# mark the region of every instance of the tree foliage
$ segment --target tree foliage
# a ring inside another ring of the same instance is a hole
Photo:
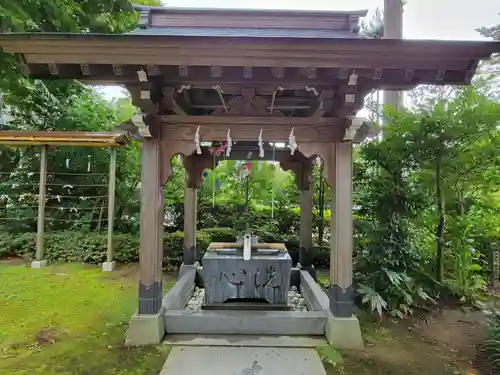
[[[500,242],[498,161],[500,110],[498,90],[485,79],[476,79],[472,88],[422,86],[411,92],[412,105],[400,113],[385,109],[382,137],[356,146],[354,155],[355,239],[354,279],[359,302],[382,314],[387,311],[400,318],[446,294],[471,303],[483,292],[489,268],[483,266]],[[208,171],[198,192],[198,224],[201,248],[211,239],[229,240],[248,224],[265,241],[284,241],[291,250],[298,249],[299,213],[299,195],[293,175],[265,162],[255,162],[248,186],[250,201],[248,213],[243,210],[246,185],[240,174],[240,162],[224,161],[213,171]],[[101,261],[104,240],[101,234],[106,222],[109,151],[71,148],[49,149],[48,172],[47,231],[64,245],[54,245],[53,259]],[[3,128],[25,130],[106,131],[129,119],[135,110],[129,100],[105,101],[96,90],[73,81],[44,82],[21,78],[14,57],[4,54],[0,58],[0,89],[9,119]],[[0,5],[2,31],[43,31],[116,33],[132,29],[137,17],[126,0],[78,1],[5,0]],[[2,244],[6,249],[19,249],[19,233],[25,240],[20,247],[32,249],[36,226],[39,156],[37,148],[17,149],[3,146],[0,150],[0,224],[6,235]],[[139,146],[135,144],[118,152],[116,231],[123,242],[123,260],[137,260],[140,204],[140,169]],[[184,171],[180,162],[174,159],[174,173],[165,187],[166,261],[179,263],[183,227]],[[328,223],[331,194],[329,189],[319,195],[322,178],[319,165],[313,171],[314,211],[314,243],[325,261],[330,257],[326,249],[330,235]],[[365,33],[380,36],[381,13],[364,23]],[[498,28],[481,30],[485,35],[498,38]],[[78,231],[73,243],[62,230]],[[328,263],[317,260],[319,267]]]

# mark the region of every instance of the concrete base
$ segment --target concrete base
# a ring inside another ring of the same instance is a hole
[[[35,260],[31,262],[31,268],[38,269],[38,268],[42,268],[47,266],[47,260],[38,260],[40,261]]]
[[[134,314],[131,318],[128,330],[126,334],[125,344],[130,346],[151,345],[155,345],[160,343],[165,335],[164,316],[165,311],[162,308],[159,313],[154,315],[144,315]]]
[[[180,274],[178,279],[176,283],[167,293],[163,298],[163,302],[162,302],[164,310],[179,310],[184,308],[189,300],[194,290],[195,286],[196,272],[196,268],[190,267],[192,268],[184,268],[184,271]]]
[[[189,272],[193,270],[197,271],[198,270],[201,268],[199,262],[195,262],[194,264],[190,265],[185,265],[183,262],[181,265],[178,273],[177,280],[179,280],[183,277],[186,272]]]
[[[116,262],[114,261],[110,261],[112,262],[106,262],[102,263],[101,268],[103,272],[110,272],[114,271],[116,267]]]
[[[309,348],[281,348],[249,347],[179,347],[172,348],[167,361],[159,375],[200,375],[204,374],[231,375],[306,375],[327,375],[316,349]]]
[[[342,349],[363,350],[364,348],[360,325],[358,319],[354,316],[347,318],[338,318],[330,316],[327,322],[325,335],[328,342],[334,348]]]
[[[327,318],[326,314],[321,311],[222,311],[208,310],[194,313],[186,310],[167,310],[165,313],[165,328],[168,333],[185,334],[205,334],[209,335],[220,334],[253,335],[324,335]]]

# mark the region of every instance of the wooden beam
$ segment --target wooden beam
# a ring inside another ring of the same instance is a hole
[[[333,142],[341,140],[344,136],[346,127],[349,120],[340,118],[314,118],[274,117],[249,117],[227,116],[187,116],[166,115],[157,117],[161,124],[161,136],[165,139],[176,141],[192,142],[197,128],[200,126],[200,135],[201,141],[214,141],[225,139],[229,128],[231,131],[231,135],[234,141],[254,141],[258,139],[259,132],[262,128],[264,139],[269,142],[281,142],[286,141],[292,128],[294,128],[297,142]]]
[[[244,125],[257,127],[263,125],[273,125],[290,127],[297,126],[307,126],[311,127],[322,126],[335,126],[339,124],[344,124],[346,120],[342,118],[324,117],[312,119],[305,117],[252,117],[212,116],[190,116],[168,115],[161,115],[157,117],[165,124],[174,125],[180,125],[197,126],[222,124],[223,125]]]

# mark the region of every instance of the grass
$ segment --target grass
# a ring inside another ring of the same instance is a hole
[[[168,355],[169,347],[165,345],[146,348],[128,348],[124,346],[124,336],[130,316],[136,308],[137,299],[136,267],[124,268],[106,275],[97,267],[73,264],[53,266],[41,269],[30,269],[25,266],[0,264],[0,374],[4,375],[157,375]],[[329,375],[443,375],[480,374],[470,369],[474,351],[473,347],[479,339],[476,335],[481,329],[470,322],[484,319],[476,313],[460,313],[454,310],[442,310],[430,323],[416,329],[412,320],[399,322],[390,321],[378,325],[366,317],[362,319],[362,328],[367,350],[360,352],[337,351],[327,346],[319,347],[318,351]],[[166,280],[164,285],[168,288],[172,282]]]
[[[168,354],[168,347],[163,345],[149,348],[128,348],[124,346],[124,335],[130,316],[136,308],[137,299],[136,294],[137,285],[135,280],[116,275],[108,276],[95,267],[71,264],[40,269],[30,269],[26,267],[0,265],[0,374],[19,375],[29,374],[60,375],[145,375],[158,374]]]

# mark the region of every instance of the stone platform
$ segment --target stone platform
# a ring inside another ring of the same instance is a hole
[[[290,290],[295,293],[289,301],[297,299],[304,308],[298,309],[289,308],[283,311],[265,310],[254,311],[248,310],[237,311],[225,310],[203,310],[192,304],[199,296],[204,285],[202,268],[197,266],[181,267],[177,282],[164,297],[161,312],[155,315],[132,317],[126,339],[128,345],[158,344],[166,334],[167,342],[172,335],[196,335],[200,336],[213,335],[262,336],[278,337],[287,336],[324,336],[329,344],[337,348],[350,349],[363,349],[363,343],[359,323],[356,317],[338,318],[332,316],[329,306],[330,300],[321,287],[316,283],[308,272],[293,267],[290,277]],[[187,307],[191,301],[191,308]]]
[[[162,304],[165,308],[164,319],[165,330],[167,334],[190,334],[209,335],[213,334],[260,335],[297,335],[304,336],[325,334],[328,317],[327,311],[329,305],[322,306],[314,290],[306,285],[309,281],[317,285],[307,272],[296,269],[292,270],[290,278],[290,291],[300,291],[304,308],[300,310],[276,311],[245,311],[208,310],[192,309],[186,308],[194,296],[195,300],[200,291],[195,284],[203,285],[204,281],[199,278],[206,274],[198,269],[192,268],[183,271],[177,283],[167,294]]]
[[[172,349],[160,375],[204,375],[208,374],[227,375],[327,375],[316,349],[306,348],[278,348],[256,347],[182,347],[178,346]]]

